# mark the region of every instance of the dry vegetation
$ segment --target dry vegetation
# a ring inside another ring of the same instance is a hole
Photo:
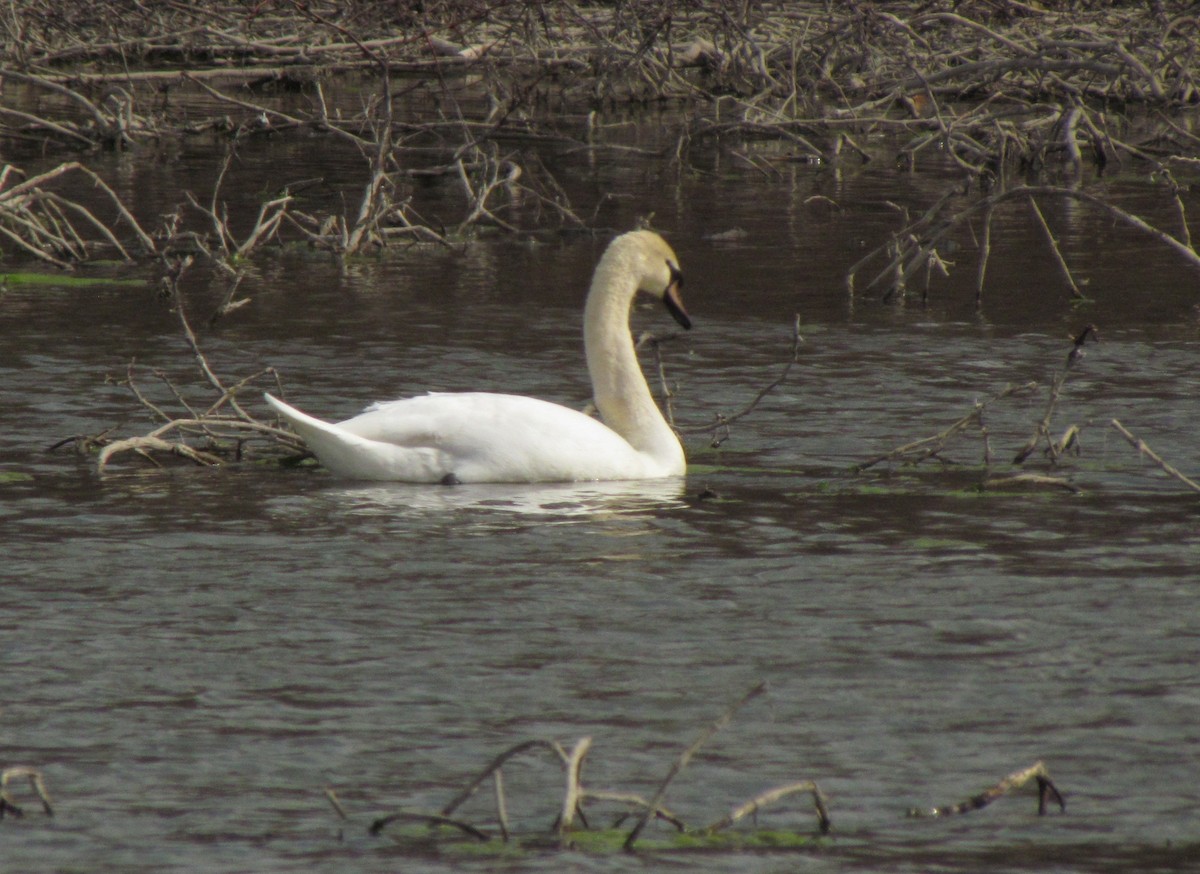
[[[497,138],[518,134],[580,149],[606,150],[603,124],[589,125],[585,139],[554,129],[551,106],[596,111],[622,104],[671,101],[692,109],[677,116],[675,159],[699,138],[717,138],[763,173],[780,153],[758,153],[752,145],[768,139],[791,147],[785,159],[832,162],[895,159],[914,165],[933,153],[948,155],[961,171],[961,182],[848,271],[848,281],[860,289],[901,295],[915,278],[948,269],[938,246],[967,225],[979,235],[978,290],[983,295],[992,214],[1004,202],[1022,200],[1053,250],[1058,246],[1037,205],[1040,200],[1069,197],[1120,219],[1199,268],[1182,193],[1200,163],[1200,143],[1179,114],[1200,102],[1195,66],[1200,22],[1186,3],[1027,3],[999,0],[953,3],[748,3],[741,0],[629,0],[607,3],[470,0],[464,2],[191,4],[110,0],[87,4],[35,0],[8,4],[0,18],[0,139],[46,151],[141,147],[169,138],[223,130],[232,140],[304,129],[320,131],[363,150],[364,180],[359,206],[343,215],[301,214],[287,193],[265,205],[253,232],[234,241],[217,210],[191,200],[188,227],[223,259],[243,257],[286,233],[338,253],[355,253],[400,237],[443,240],[484,224],[515,232],[519,226],[504,212],[519,194],[540,202],[532,220],[587,227],[543,168],[502,154]],[[147,235],[125,210],[116,229],[51,194],[53,178],[78,167],[70,163],[28,179],[12,164],[0,181],[0,227],[8,247],[62,266],[103,252],[129,259],[169,250],[177,225]],[[1099,182],[1115,168],[1132,165],[1154,177],[1180,218],[1173,228],[1155,228],[1109,200]],[[401,189],[414,172],[457,177],[467,198],[464,214],[426,222],[410,212]],[[392,116],[398,79],[406,93],[421,89],[450,102],[439,120],[400,123]],[[332,111],[325,93],[351,72],[374,81],[373,97],[355,113]],[[258,96],[267,88],[297,88],[309,96],[307,112],[285,111]],[[411,155],[440,142],[444,162],[415,170]],[[197,118],[187,96],[218,104],[221,112]],[[1077,291],[1064,258],[1059,269]],[[458,103],[470,92],[473,110]]]
[[[612,108],[656,103],[676,106],[666,150],[651,158],[682,168],[698,141],[729,150],[754,173],[777,174],[779,162],[951,161],[957,176],[919,216],[897,208],[897,228],[846,272],[851,293],[897,300],[955,267],[942,253],[966,237],[976,244],[973,271],[977,300],[983,304],[996,210],[1023,203],[1065,286],[1082,294],[1040,204],[1063,198],[1110,217],[1163,253],[1200,270],[1189,226],[1190,186],[1200,166],[1200,144],[1187,119],[1200,100],[1197,81],[1200,22],[1190,3],[982,0],[955,2],[746,2],[742,0],[555,0],[398,0],[390,3],[281,0],[193,4],[163,0],[27,0],[0,8],[0,139],[9,155],[63,155],[60,165],[29,174],[15,161],[0,169],[0,248],[6,258],[27,258],[62,269],[98,257],[161,261],[165,293],[176,296],[178,275],[197,266],[211,269],[228,284],[220,316],[236,310],[244,264],[267,246],[297,241],[344,257],[414,239],[452,246],[472,234],[591,229],[595,204],[573,205],[533,150],[505,151],[511,138],[620,160],[630,149],[607,140],[603,113]],[[87,155],[101,149],[147,150],[172,139],[215,134],[225,138],[224,164],[247,137],[319,135],[361,152],[362,177],[356,200],[339,211],[305,211],[288,189],[264,200],[250,230],[234,233],[222,202],[223,168],[211,193],[184,193],[171,217],[137,216],[87,163]],[[236,391],[214,383],[215,399],[177,414],[159,410],[168,433],[202,435],[206,454],[174,449],[205,463],[241,450],[245,438],[275,440],[279,434],[235,410]],[[1174,218],[1165,228],[1132,213],[1112,196],[1108,178],[1134,170]],[[462,190],[460,214],[422,216],[409,195],[416,178],[432,174],[450,180]],[[426,119],[396,118],[397,98],[427,93],[440,110]],[[62,193],[70,178],[96,186],[104,213]],[[349,109],[333,95],[351,83],[368,96]],[[587,119],[586,130],[554,123],[564,108]],[[242,422],[207,421],[208,412],[227,408]],[[280,90],[304,96],[282,108]],[[160,448],[124,442],[121,449]]]

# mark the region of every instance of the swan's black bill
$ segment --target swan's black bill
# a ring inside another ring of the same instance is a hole
[[[681,297],[681,291],[683,283],[683,277],[681,272],[674,264],[669,264],[671,280],[663,295],[664,304],[675,320],[685,329],[690,329],[692,325],[691,321],[683,305]]]

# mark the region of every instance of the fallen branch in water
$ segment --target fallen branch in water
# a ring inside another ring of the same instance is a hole
[[[860,472],[883,462],[900,462],[908,464],[917,464],[931,457],[938,457],[952,439],[974,426],[978,426],[982,429],[983,413],[989,406],[1013,396],[1036,389],[1038,384],[1032,381],[1021,385],[1008,385],[1001,392],[986,400],[977,402],[972,410],[942,431],[932,436],[908,443],[856,465],[852,470]]]
[[[1165,473],[1179,481],[1193,491],[1200,492],[1200,484],[1185,475],[1167,462],[1155,452],[1143,441],[1126,429],[1118,419],[1112,419],[1110,425],[1132,446],[1142,455],[1149,459]]]
[[[98,472],[103,472],[117,455],[132,452],[157,465],[155,454],[171,454],[205,466],[214,466],[243,459],[245,447],[250,441],[292,453],[303,448],[302,442],[292,433],[252,416],[238,401],[239,393],[266,378],[273,379],[272,389],[280,391],[278,376],[273,368],[266,368],[229,385],[219,377],[203,351],[187,316],[178,281],[192,262],[189,256],[175,263],[163,278],[167,293],[171,298],[197,369],[215,396],[201,404],[189,399],[161,370],[155,373],[184,411],[182,415],[173,413],[151,399],[136,383],[134,363],[128,366],[125,379],[121,381],[155,420],[164,422],[147,433],[117,440],[99,437],[85,438],[84,446],[99,447],[96,464]]]
[[[1041,487],[1046,486],[1058,488],[1077,494],[1083,491],[1077,486],[1063,478],[1023,472],[1014,474],[987,478],[981,484],[983,489],[1004,489],[1014,486],[1029,485]]]
[[[984,808],[999,798],[1023,787],[1031,781],[1036,781],[1038,789],[1038,815],[1044,815],[1046,811],[1047,801],[1052,800],[1058,804],[1062,812],[1066,810],[1065,800],[1050,778],[1044,763],[1039,761],[1029,767],[1012,773],[982,792],[956,804],[931,808],[911,808],[908,812],[909,817],[943,817],[963,814]]]
[[[791,355],[776,378],[759,390],[741,409],[729,414],[716,414],[714,422],[708,425],[675,427],[680,434],[708,433],[713,435],[710,444],[711,448],[719,448],[730,436],[730,425],[753,412],[767,395],[786,382],[793,368],[798,362],[800,349],[804,339],[800,332],[801,321],[798,313],[793,320]],[[661,366],[661,359],[659,359],[660,377],[666,389],[666,381]],[[655,349],[657,356],[657,345]],[[674,421],[670,418],[672,425]]]
[[[11,781],[24,778],[28,780],[31,788],[37,796],[46,815],[50,816],[54,814],[49,795],[45,787],[44,778],[40,770],[26,766],[14,766],[0,770],[0,820],[7,814],[17,817],[25,815],[23,809],[14,799],[8,787]]]
[[[961,193],[956,189],[951,189],[917,219],[897,230],[887,242],[878,246],[849,268],[846,274],[846,287],[852,294],[857,292],[857,275],[868,264],[882,260],[885,264],[860,290],[865,291],[878,287],[883,288],[882,299],[888,301],[903,298],[910,278],[934,264],[943,268],[946,263],[939,258],[939,248],[950,244],[955,233],[982,214],[984,225],[979,247],[979,261],[976,271],[976,305],[982,304],[984,278],[993,243],[991,224],[997,208],[1010,201],[1024,200],[1033,205],[1035,217],[1040,218],[1043,229],[1042,235],[1048,242],[1059,268],[1072,290],[1072,296],[1078,298],[1079,291],[1054,237],[1034,201],[1034,197],[1070,199],[1091,206],[1121,223],[1132,227],[1175,252],[1193,269],[1200,271],[1200,256],[1188,235],[1175,236],[1100,196],[1081,189],[1046,185],[1020,185],[952,209],[951,205]],[[1172,204],[1177,203],[1178,193],[1172,192]]]
[[[47,91],[69,101],[91,119],[91,126],[81,126],[66,118],[55,120],[45,119],[23,112],[0,106],[0,117],[8,116],[27,123],[26,133],[33,131],[64,137],[70,145],[105,145],[125,147],[134,145],[136,136],[156,133],[154,126],[145,118],[134,114],[134,95],[125,88],[114,84],[109,86],[105,100],[98,106],[81,93],[49,77],[0,68],[0,81],[9,80]]]
[[[799,793],[811,793],[817,815],[819,831],[824,835],[830,830],[831,824],[826,801],[818,785],[810,779],[773,788],[764,792],[736,808],[724,817],[702,829],[708,833],[714,833],[729,827],[744,817],[757,814],[759,810],[788,796]]]
[[[697,751],[747,703],[764,693],[766,684],[757,684],[708,726],[676,759],[654,796],[648,799],[635,793],[587,789],[581,777],[582,764],[592,745],[589,737],[580,738],[568,752],[558,741],[531,740],[516,744],[499,754],[437,813],[406,808],[372,819],[367,831],[378,835],[394,823],[420,824],[430,828],[391,834],[398,843],[415,842],[427,847],[429,842],[460,843],[462,837],[447,837],[448,829],[479,843],[496,838],[542,852],[550,848],[630,852],[649,819],[660,819],[674,827],[675,836],[655,840],[654,849],[679,847],[745,848],[757,847],[755,831],[743,832],[731,838],[724,837],[732,827],[789,797],[802,794],[810,795],[817,818],[817,833],[824,836],[832,829],[826,798],[817,783],[809,779],[777,785],[730,809],[728,813],[702,827],[691,830],[678,815],[661,805],[666,791]],[[532,751],[550,752],[566,777],[558,814],[549,832],[511,834],[500,775],[502,767],[519,755]],[[1051,779],[1045,764],[1041,761],[1015,772],[979,793],[955,804],[929,808],[909,808],[909,817],[944,817],[977,811],[1035,781],[1038,788],[1038,814],[1043,816],[1050,801],[1065,811],[1065,799]],[[498,833],[468,821],[455,811],[491,777],[497,788]],[[613,803],[629,808],[611,827],[592,830],[583,815],[586,803]],[[791,839],[781,845],[779,832],[764,834],[762,847],[808,846],[809,836],[790,831]],[[332,787],[323,790],[340,823],[352,820]],[[626,833],[618,830],[630,815],[637,817],[635,827]]]
[[[11,179],[22,172],[7,164],[0,173],[0,237],[6,238],[28,254],[62,268],[90,259],[94,250],[109,247],[129,263],[135,260],[118,238],[115,225],[111,227],[82,205],[51,191],[48,186],[69,174],[83,174],[103,194],[122,222],[132,230],[144,254],[157,254],[157,244],[142,228],[115,192],[95,173],[78,162],[67,162],[7,188]]]
[[[717,732],[729,723],[737,712],[750,701],[766,691],[766,683],[760,683],[751,689],[702,732],[691,745],[684,750],[673,764],[643,813],[627,836],[623,846],[626,851],[632,850],[639,836],[650,818],[658,808],[672,782],[687,765],[696,752]]]
[[[489,776],[493,778],[497,817],[502,839],[507,841],[509,837],[509,829],[506,798],[504,792],[502,766],[515,756],[534,749],[544,749],[554,753],[556,757],[565,767],[569,764],[570,757],[558,742],[534,739],[515,745],[494,758],[473,781],[441,809],[440,815],[448,817],[463,803],[471,797]]]
[[[742,820],[797,793],[811,793],[817,814],[819,831],[822,835],[830,829],[830,820],[824,797],[814,781],[797,781],[773,788],[734,808],[726,815],[702,828],[692,831],[677,814],[661,805],[666,790],[703,744],[730,721],[743,706],[765,692],[766,686],[760,683],[744,695],[706,729],[676,760],[653,798],[647,799],[635,793],[587,788],[582,778],[582,765],[591,748],[591,737],[580,738],[569,751],[556,741],[530,740],[517,744],[500,753],[439,811],[435,813],[405,808],[372,820],[368,831],[377,835],[392,823],[405,822],[450,827],[480,841],[490,840],[494,834],[457,816],[456,811],[491,777],[496,788],[496,813],[500,840],[509,841],[511,834],[501,775],[503,767],[518,755],[533,751],[549,752],[562,769],[565,780],[559,811],[552,828],[554,846],[569,847],[593,833],[584,815],[584,806],[590,803],[619,804],[627,809],[606,832],[616,830],[631,815],[637,818],[634,828],[619,842],[629,851],[650,818],[666,821],[678,832],[704,837],[717,835]],[[346,810],[332,789],[326,788],[325,793],[340,821],[348,819]]]
[[[1094,325],[1088,324],[1072,339],[1072,346],[1063,368],[1052,382],[1046,407],[1043,416],[1035,426],[1033,433],[1013,459],[1013,464],[1022,464],[1036,448],[1039,442],[1046,440],[1045,453],[1053,464],[1073,441],[1075,433],[1071,431],[1057,444],[1049,438],[1049,424],[1059,400],[1063,386],[1074,365],[1085,355],[1084,346],[1088,340],[1099,341],[1098,333]]]

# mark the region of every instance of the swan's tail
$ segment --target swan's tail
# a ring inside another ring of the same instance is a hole
[[[348,478],[379,481],[435,482],[444,481],[448,472],[438,450],[428,447],[401,445],[385,439],[371,439],[355,433],[343,425],[326,422],[309,415],[266,393],[265,400],[298,434],[324,467],[336,474]]]
[[[311,416],[266,393],[264,399],[308,444],[313,448],[310,441],[310,436],[316,438],[316,442],[320,442],[320,436],[336,430],[335,426]]]
[[[268,393],[263,396],[267,402],[296,432],[323,465],[336,473],[353,476],[366,474],[361,468],[361,458],[364,448],[369,448],[372,442],[351,433],[334,424],[323,421],[298,410]]]

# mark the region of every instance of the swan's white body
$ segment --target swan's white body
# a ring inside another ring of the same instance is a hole
[[[530,397],[476,392],[429,395],[375,405],[355,418],[335,424],[316,419],[267,394],[267,402],[292,426],[325,467],[346,478],[425,483],[448,482],[541,482],[650,479],[684,475],[687,466],[681,444],[654,401],[638,363],[629,326],[629,308],[639,289],[662,298],[681,325],[691,326],[678,296],[681,280],[676,257],[664,240],[651,231],[635,231],[614,239],[597,266],[585,308],[584,331],[586,357],[601,421],[569,408]]]

